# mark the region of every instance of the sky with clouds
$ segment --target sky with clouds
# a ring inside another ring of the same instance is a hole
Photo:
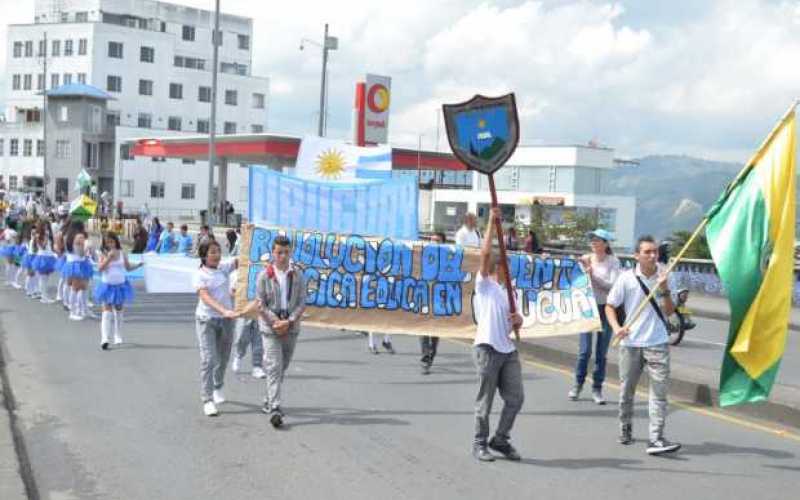
[[[464,101],[476,93],[497,95],[513,90],[517,95],[523,144],[577,144],[595,140],[616,150],[619,157],[637,157],[649,154],[687,154],[711,159],[745,161],[800,91],[800,0],[673,0],[668,2],[640,0],[604,1],[534,0],[296,0],[288,2],[255,2],[251,0],[222,0],[222,11],[254,18],[254,73],[271,77],[270,131],[301,134],[316,132],[321,56],[318,50],[298,50],[303,36],[321,41],[324,22],[330,24],[330,34],[339,37],[339,49],[329,57],[329,137],[344,138],[349,135],[354,83],[367,72],[392,76],[391,142],[416,147],[421,134],[424,149],[447,148],[442,126],[437,140],[437,117],[442,103]],[[32,23],[33,0],[1,0],[0,67],[6,67],[6,23]],[[173,0],[176,4],[213,9],[213,0]],[[0,103],[3,99],[8,77],[0,73]]]

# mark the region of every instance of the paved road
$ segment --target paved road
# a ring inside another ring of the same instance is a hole
[[[288,430],[274,431],[259,411],[262,383],[247,376],[229,376],[223,415],[212,420],[203,416],[198,396],[198,358],[191,320],[193,296],[141,296],[128,318],[125,347],[106,353],[98,349],[98,322],[70,323],[58,308],[27,301],[18,293],[3,288],[0,292],[0,331],[8,357],[8,372],[19,406],[19,414],[39,492],[42,499],[153,499],[258,498],[303,499],[532,498],[585,499],[588,495],[619,499],[730,498],[783,499],[796,488],[800,462],[800,436],[781,436],[672,405],[667,435],[684,443],[684,451],[673,458],[655,458],[644,455],[646,405],[637,405],[636,444],[627,448],[616,444],[616,407],[566,401],[570,378],[558,369],[526,363],[524,374],[527,400],[512,437],[525,458],[522,463],[477,464],[469,455],[475,375],[466,345],[444,341],[432,375],[425,377],[418,373],[416,339],[397,336],[398,355],[368,355],[363,336],[337,331],[305,330],[287,384]],[[608,389],[610,399],[616,400],[616,389]]]

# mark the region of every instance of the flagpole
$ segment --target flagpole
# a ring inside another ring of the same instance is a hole
[[[498,264],[503,271],[509,305],[509,310],[512,315],[516,313],[516,305],[515,298],[508,267],[506,247],[503,235],[502,224],[500,218],[495,217],[493,223],[496,229],[498,242],[500,263]],[[487,175],[489,182],[491,201],[492,208],[497,208],[499,206],[494,182],[493,173]],[[515,326],[514,331],[517,342],[520,340],[519,332],[519,328]]]
[[[727,186],[724,196],[727,197],[740,180],[746,175],[759,158],[763,151],[771,142],[784,123],[800,103],[800,98],[794,101],[780,119],[759,147],[731,183]],[[708,216],[704,217],[679,252],[675,258],[671,259],[663,275],[666,276],[671,272],[692,244],[709,222]],[[647,304],[656,294],[658,288],[654,288],[642,302],[635,309],[633,315],[628,315],[624,323],[623,327],[632,325],[639,317]],[[616,334],[611,344],[614,346],[618,345],[623,338]]]

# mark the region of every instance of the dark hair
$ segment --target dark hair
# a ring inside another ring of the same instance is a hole
[[[641,246],[642,243],[649,243],[656,244],[656,241],[653,236],[649,235],[642,235],[637,239],[636,248],[636,253],[639,253]]]
[[[185,224],[183,224],[180,226],[180,230],[184,231],[188,231],[188,226]]]
[[[232,229],[228,229],[226,232],[226,237],[228,241],[228,248],[229,252],[232,252],[236,242],[237,238],[238,238],[236,232]]]
[[[73,253],[73,243],[75,235],[79,233],[84,233],[85,229],[83,222],[79,220],[72,220],[66,232],[65,246],[68,252]]]
[[[121,243],[119,238],[117,234],[111,231],[105,233],[102,239],[101,250],[105,252],[110,251],[106,244],[106,239],[111,239],[114,243],[115,249],[120,250],[122,249]]]
[[[210,229],[208,225],[203,225],[199,228],[202,230],[204,230],[210,232]]]
[[[53,240],[52,229],[50,225],[46,220],[42,219],[37,224],[35,230],[35,244],[38,249],[39,247],[39,240],[42,240],[46,238],[49,240],[51,245],[53,244]]]
[[[154,225],[159,231],[161,228],[162,227],[158,217],[153,217],[152,221],[152,225]]]
[[[273,243],[272,247],[273,251],[276,246],[288,247],[291,247],[291,242],[287,236],[283,235],[278,235],[273,242]]]
[[[220,244],[213,239],[207,239],[200,244],[198,248],[198,256],[201,261],[201,267],[206,265],[206,260],[211,247],[215,246],[221,250]]]
[[[447,239],[445,233],[440,231],[438,231],[433,234],[439,237],[438,238],[441,240],[441,243],[446,243]]]

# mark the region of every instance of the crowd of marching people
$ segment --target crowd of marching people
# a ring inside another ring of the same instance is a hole
[[[274,428],[284,425],[283,403],[283,378],[292,360],[306,305],[304,274],[292,261],[291,241],[283,235],[276,238],[269,253],[261,257],[265,268],[257,277],[256,298],[243,310],[235,310],[239,239],[235,230],[226,233],[228,259],[208,226],[203,226],[195,241],[184,224],[177,233],[171,221],[163,227],[158,218],[142,214],[132,235],[133,252],[176,253],[198,257],[201,262],[192,282],[198,298],[194,316],[195,332],[200,354],[200,395],[204,415],[217,416],[225,399],[223,388],[229,359],[235,372],[241,371],[248,348],[252,352],[252,377],[266,380],[263,408]],[[626,445],[632,443],[632,406],[636,385],[645,368],[651,381],[648,454],[675,452],[680,446],[664,438],[670,362],[665,318],[673,307],[665,275],[657,263],[658,247],[651,237],[640,237],[635,250],[636,268],[623,271],[611,248],[612,234],[600,228],[589,234],[591,251],[578,260],[590,279],[600,314],[600,331],[581,334],[574,384],[567,397],[578,402],[588,375],[590,357],[596,358],[592,375],[592,400],[599,405],[606,404],[602,391],[605,378],[607,352],[613,336],[621,338],[620,357],[621,398],[619,443]],[[30,299],[63,307],[70,320],[98,319],[92,308],[99,305],[100,345],[102,351],[123,343],[122,330],[124,307],[133,301],[135,292],[126,274],[144,264],[130,261],[117,233],[103,225],[99,245],[90,238],[83,221],[57,209],[41,215],[34,210],[12,218],[0,213],[0,255],[5,267],[5,284],[24,293]],[[497,229],[492,221],[501,217],[500,209],[493,209],[484,234],[476,228],[476,217],[469,213],[455,237],[457,244],[480,248],[480,268],[475,278],[475,307],[477,324],[473,355],[478,377],[472,454],[479,462],[495,460],[492,450],[511,460],[520,460],[520,454],[511,444],[510,432],[524,399],[520,359],[511,333],[523,323],[519,313],[511,313],[502,268],[493,246]],[[420,337],[422,374],[429,374],[436,354],[439,338],[432,335]],[[643,303],[654,287],[662,305],[653,300],[631,327],[621,315]],[[489,417],[496,392],[505,401],[495,433],[490,437]],[[525,250],[539,248],[533,232],[524,242]],[[369,333],[369,352],[378,353],[376,336]],[[381,343],[388,352],[394,352],[389,335]],[[445,235],[438,232],[432,242],[445,243]],[[507,243],[516,246],[516,235],[511,233]],[[49,294],[54,280],[56,295]]]

